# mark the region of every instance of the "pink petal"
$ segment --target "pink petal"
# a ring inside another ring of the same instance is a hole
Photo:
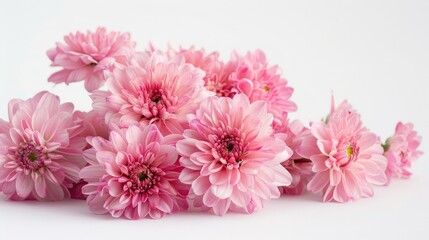
[[[228,179],[228,173],[226,169],[224,169],[217,172],[210,174],[209,178],[211,183],[211,184],[216,185],[223,185],[227,183]]]
[[[124,193],[123,188],[123,184],[119,183],[119,182],[112,179],[113,180],[110,180],[108,184],[109,188],[109,194],[113,197],[118,197],[122,195]]]
[[[36,193],[37,193],[39,197],[44,198],[46,197],[47,191],[46,182],[45,178],[41,176],[37,176],[35,179],[35,187]]]
[[[308,184],[308,190],[314,192],[319,192],[323,190],[329,183],[330,179],[329,180],[330,176],[328,171],[323,171],[325,172],[320,172],[315,175]]]
[[[176,146],[178,153],[182,156],[187,156],[187,157],[191,156],[191,154],[195,152],[199,152],[198,148],[194,145],[192,140],[186,139],[179,141]]]
[[[65,197],[66,196],[64,191],[62,187],[56,184],[49,181],[45,181],[46,183],[47,191],[47,195],[51,200],[56,201],[63,200]]]
[[[208,177],[204,177],[200,176],[193,182],[192,183],[192,188],[195,194],[200,195],[202,195],[210,188],[211,184]]]
[[[246,207],[249,203],[251,199],[251,194],[249,193],[242,192],[237,189],[239,188],[235,188],[230,198],[233,203],[240,207]]]
[[[243,79],[237,83],[237,87],[240,92],[245,94],[246,96],[250,97],[253,90],[253,84],[250,80],[246,79]]]
[[[223,184],[225,185],[215,185],[211,186],[211,191],[217,198],[222,199],[226,199],[230,197],[232,193],[233,189],[233,186],[227,183]]]
[[[16,184],[16,189],[18,196],[19,196],[25,199],[26,198],[27,198],[33,189],[34,188],[34,184],[30,175],[21,174],[21,175],[17,177]]]
[[[230,204],[230,200],[228,199],[221,199],[223,200],[219,200],[213,207],[213,210],[216,215],[221,216],[225,215],[229,208]]]
[[[245,161],[240,168],[241,173],[252,175],[256,175],[259,171],[259,166],[260,168],[261,163],[248,161]]]
[[[336,186],[340,183],[342,176],[342,174],[340,170],[334,169],[330,169],[330,185],[332,186]]]
[[[199,172],[189,169],[185,169],[187,168],[183,169],[179,176],[179,180],[184,183],[186,184],[190,184],[199,177]]]
[[[173,208],[173,202],[169,196],[163,196],[162,198],[161,196],[159,203],[157,207],[160,211],[167,213],[168,213],[172,212]]]
[[[91,93],[92,92],[98,89],[105,84],[105,80],[103,77],[103,73],[94,73],[90,78],[86,78],[84,82],[84,86],[87,91]]]
[[[68,77],[72,71],[73,70],[69,70],[63,69],[65,70],[61,70],[57,72],[56,72],[53,74],[48,78],[48,81],[54,83],[58,83],[67,82]]]
[[[325,163],[328,158],[326,155],[322,154],[317,154],[319,155],[312,155],[310,158],[310,159],[313,163],[313,167],[312,168],[313,172],[321,172],[327,170],[327,167]]]
[[[88,166],[82,169],[79,174],[80,178],[87,179],[85,180],[92,181],[96,181],[100,180],[103,175],[106,174],[106,173],[103,167],[98,165],[94,165],[96,166]]]

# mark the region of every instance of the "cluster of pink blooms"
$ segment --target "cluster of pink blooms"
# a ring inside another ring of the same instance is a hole
[[[230,211],[252,213],[262,208],[267,201],[286,195],[296,195],[307,191],[320,194],[323,201],[346,202],[374,195],[373,185],[388,185],[392,178],[409,178],[411,164],[423,153],[418,150],[421,140],[411,123],[397,123],[395,134],[382,143],[379,137],[364,126],[359,115],[346,100],[337,107],[333,102],[331,111],[325,120],[311,122],[308,127],[298,120],[290,120],[289,113],[297,110],[296,104],[290,100],[293,90],[282,76],[278,66],[269,64],[263,52],[259,50],[242,55],[234,51],[228,61],[221,60],[218,52],[209,53],[194,48],[159,50],[152,47],[141,52],[137,51],[129,33],[109,32],[99,27],[95,32],[70,34],[47,53],[52,65],[60,68],[47,79],[56,84],[84,81],[85,88],[91,95],[93,109],[89,112],[75,111],[72,103],[61,103],[59,97],[48,92],[41,92],[26,100],[13,100],[9,101],[8,120],[0,119],[0,191],[10,200],[56,201],[68,198],[86,199],[91,212],[132,219],[158,218],[190,208],[212,211],[215,215],[223,215]]]

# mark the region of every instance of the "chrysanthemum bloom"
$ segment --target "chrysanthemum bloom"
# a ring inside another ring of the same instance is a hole
[[[410,168],[413,161],[415,161],[424,152],[417,150],[421,142],[421,138],[413,128],[414,127],[412,123],[403,124],[402,122],[399,122],[396,127],[395,134],[386,141],[385,148],[385,155],[388,161],[388,165],[386,171],[389,183],[392,177],[407,178],[411,177],[411,172],[407,169]]]
[[[64,68],[54,73],[49,77],[48,81],[55,83],[64,83],[68,84],[74,82],[85,81],[85,87],[87,91],[91,92],[101,87],[105,83],[104,71],[114,69],[116,64],[124,64],[128,56],[134,53],[135,44],[131,39],[129,33],[107,32],[105,28],[100,27],[94,32],[87,32],[86,34],[79,32],[64,37],[65,43],[57,43],[55,48],[48,50],[47,54],[52,62],[52,66],[59,66]]]
[[[312,162],[308,159],[300,154],[302,146],[302,142],[311,135],[310,130],[303,125],[299,120],[295,120],[291,122],[286,120],[283,125],[275,130],[276,136],[283,140],[293,151],[293,155],[287,160],[282,163],[283,167],[284,167],[289,171],[292,176],[292,183],[288,186],[284,186],[279,188],[282,194],[298,195],[302,193],[306,188],[307,183],[309,182],[313,175],[312,168]]]
[[[223,97],[231,97],[235,94],[232,90],[234,86],[233,83],[234,83],[230,78],[231,73],[236,69],[236,63],[232,61],[225,63],[219,59],[219,52],[213,52],[208,54],[202,49],[198,50],[193,47],[187,49],[181,49],[174,53],[184,56],[186,62],[191,64],[198,68],[202,69],[206,74],[204,78],[205,83],[205,87],[210,91],[214,92],[216,96]]]
[[[25,100],[12,100],[9,104],[9,122],[0,119],[0,180],[1,190],[9,199],[18,200],[32,199],[43,200],[60,200],[70,197],[68,187],[79,180],[79,171],[86,164],[82,156],[82,150],[86,144],[85,139],[80,136],[81,126],[73,116],[73,104],[69,103],[60,104],[59,97],[47,92],[40,92],[32,98]]]
[[[304,140],[302,146],[300,154],[309,157],[313,163],[313,169],[315,175],[308,184],[308,190],[315,192],[321,192],[323,195],[323,201],[332,201],[345,202],[363,197],[369,197],[373,195],[372,184],[381,185],[385,184],[387,180],[385,172],[387,165],[387,160],[383,155],[383,150],[377,136],[362,126],[360,115],[355,112],[350,105],[345,101],[329,115],[327,123],[322,121],[314,122],[311,127],[312,136]]]
[[[145,126],[155,123],[163,135],[174,133],[182,133],[187,126],[186,115],[194,112],[201,100],[211,93],[204,88],[204,72],[190,64],[186,64],[181,56],[171,59],[159,52],[155,52],[150,54],[135,54],[130,61],[129,65],[122,69],[115,69],[107,80],[108,87],[108,91],[95,91],[92,95],[94,109],[101,113],[105,113],[107,123],[113,123],[123,127],[139,123]]]
[[[79,122],[82,127],[82,131],[79,135],[84,138],[89,137],[95,137],[95,136],[104,138],[108,140],[110,131],[109,127],[105,124],[103,116],[99,115],[96,111],[93,110],[89,112],[84,112],[76,111],[74,116]],[[82,179],[74,184],[69,189],[72,198],[77,199],[86,199],[86,195],[82,194],[82,187],[88,183]],[[87,144],[84,150],[91,148],[91,144]]]
[[[191,185],[190,197],[193,201],[194,206],[213,210],[216,215],[224,215],[229,209],[251,213],[263,207],[263,201],[280,197],[279,186],[288,186],[291,182],[291,174],[280,164],[291,156],[292,152],[281,139],[272,136],[272,114],[267,113],[267,104],[263,101],[256,101],[250,104],[249,99],[243,94],[236,94],[233,99],[222,97],[211,97],[202,102],[199,108],[190,121],[190,129],[185,130],[184,135],[185,139],[179,141],[176,146],[177,150],[181,156],[180,162],[185,168],[180,175],[180,180],[184,183]]]
[[[274,114],[274,123],[278,123],[282,121],[284,114],[291,112],[296,111],[296,104],[289,99],[293,93],[293,89],[287,85],[287,81],[280,76],[280,70],[278,66],[270,66],[267,61],[265,55],[260,49],[254,52],[249,52],[244,56],[242,56],[236,52],[233,53],[232,60],[235,64],[236,68],[231,75],[231,80],[234,80],[235,92],[243,93],[249,98],[251,102],[258,100],[265,100],[268,104],[268,112]]]
[[[155,125],[143,126],[139,125],[123,129],[114,128],[110,134],[110,141],[100,137],[88,137],[88,141],[94,148],[85,151],[84,156],[90,165],[81,170],[80,176],[89,183],[83,187],[83,193],[89,195],[87,201],[91,211],[97,214],[110,213],[114,218],[123,216],[129,219],[136,219],[148,217],[157,219],[174,212],[187,208],[186,196],[189,188],[177,179],[182,168],[178,163],[178,154],[174,145],[180,135],[170,135],[164,138]]]

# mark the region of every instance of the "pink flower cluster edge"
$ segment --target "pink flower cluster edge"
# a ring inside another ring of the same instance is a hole
[[[72,103],[61,103],[60,97],[45,91],[26,100],[14,99],[8,103],[8,120],[0,119],[0,192],[11,200],[57,201],[69,198],[85,199],[92,213],[132,219],[150,218],[158,219],[170,214],[191,209],[209,211],[221,216],[230,211],[252,213],[263,208],[265,203],[282,195],[297,195],[306,191],[320,194],[323,202],[345,202],[373,196],[375,185],[388,185],[393,178],[410,178],[410,166],[423,154],[418,148],[422,140],[410,123],[398,122],[394,134],[384,142],[363,125],[359,114],[346,100],[336,107],[333,100],[331,110],[326,119],[313,122],[307,126],[298,120],[290,120],[289,113],[297,110],[297,106],[291,99],[294,90],[282,76],[279,66],[269,64],[264,53],[260,50],[243,54],[234,51],[226,62],[221,59],[218,52],[207,53],[194,47],[162,51],[151,46],[143,51],[138,51],[129,33],[111,32],[101,27],[94,32],[69,34],[46,53],[57,71],[50,76],[48,81],[57,84],[83,81],[85,88],[91,96],[93,109],[89,112],[76,111]]]

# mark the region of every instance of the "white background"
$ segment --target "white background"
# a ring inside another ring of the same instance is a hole
[[[300,108],[292,117],[307,121],[325,116],[329,112],[331,90],[339,101],[347,98],[361,114],[367,127],[385,138],[393,133],[397,120],[412,121],[423,137],[422,150],[428,153],[429,91],[429,1],[225,1],[104,1],[0,1],[0,118],[7,118],[7,102],[13,98],[28,98],[41,90],[48,90],[61,96],[63,101],[73,101],[79,110],[89,110],[91,102],[81,83],[69,86],[59,85],[55,87],[46,80],[53,71],[45,52],[69,32],[93,30],[98,26],[106,26],[109,30],[129,31],[142,50],[150,40],[158,47],[165,48],[168,42],[176,45],[205,47],[208,51],[218,50],[226,60],[231,50],[236,49],[242,52],[259,48],[263,49],[271,63],[280,65],[295,92],[292,98]],[[285,197],[269,202],[263,210],[252,215],[228,214],[222,218],[207,213],[189,212],[168,216],[160,220],[131,221],[94,215],[89,212],[84,201],[68,201],[55,203],[11,202],[0,196],[0,239],[87,239],[91,238],[116,239],[241,239],[245,238],[260,239],[429,239],[429,165],[428,158],[425,154],[413,167],[414,174],[410,180],[396,180],[388,187],[378,187],[374,197],[346,204],[320,203],[320,196],[308,194],[297,197]]]

